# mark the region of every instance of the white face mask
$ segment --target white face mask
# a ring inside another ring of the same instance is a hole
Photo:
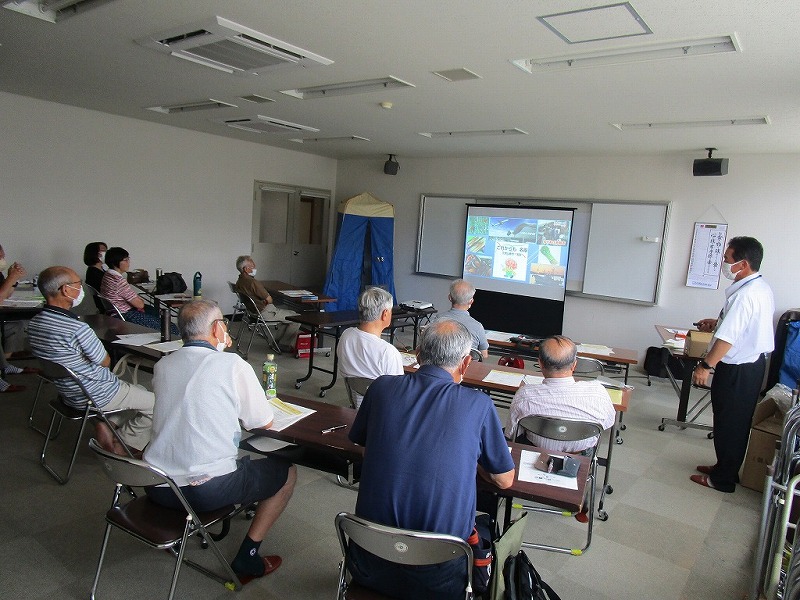
[[[255,277],[257,273],[257,268],[253,268],[250,272],[250,276]]]
[[[6,271],[8,268],[8,263],[6,259],[5,258],[1,258],[3,259],[0,259],[0,271]]]
[[[742,261],[738,261],[734,263],[727,263],[723,262],[721,266],[721,271],[724,277],[730,280],[735,280],[737,273],[732,272],[732,266]]]
[[[78,297],[71,299],[73,308],[74,307],[78,306],[83,300],[85,296],[85,292],[82,286],[78,288],[71,285],[67,285],[68,288],[73,289],[79,289]]]
[[[98,253],[98,258],[100,262],[104,262],[106,253],[107,252],[103,251]]]
[[[224,352],[228,345],[228,332],[226,331],[223,337],[223,340],[218,342],[216,345],[216,350],[220,352]]]

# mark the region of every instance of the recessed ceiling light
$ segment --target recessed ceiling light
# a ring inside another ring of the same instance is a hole
[[[768,116],[758,117],[736,118],[693,121],[657,122],[633,123],[611,123],[612,126],[621,131],[644,129],[694,128],[701,127],[714,127],[729,126],[752,125],[766,125],[770,124],[770,120]]]
[[[275,102],[273,99],[255,94],[251,94],[244,96],[240,96],[241,99],[249,102],[256,103],[264,103]]]
[[[740,46],[735,34],[700,39],[686,40],[655,44],[621,47],[587,53],[560,56],[511,60],[512,64],[529,73],[563,70],[574,68],[612,65],[639,62],[740,51]]]
[[[299,143],[333,142],[346,141],[358,141],[369,142],[372,140],[361,136],[353,135],[351,136],[318,137],[316,138],[293,138],[288,141]]]
[[[457,82],[477,79],[481,79],[481,76],[465,68],[458,68],[439,71],[434,71],[431,73],[451,82]]]
[[[282,93],[301,99],[309,99],[376,92],[395,88],[416,87],[412,84],[391,76],[383,78],[340,83],[287,90],[281,90]]]
[[[511,135],[528,135],[528,133],[518,128],[510,128],[508,129],[486,130],[460,131],[436,132],[420,132],[420,135],[431,138],[464,137],[496,136]]]
[[[168,114],[206,110],[228,107],[237,108],[237,106],[232,104],[212,99],[195,102],[170,105],[166,105],[147,107],[147,110]]]

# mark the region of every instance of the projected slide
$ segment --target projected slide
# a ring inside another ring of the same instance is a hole
[[[525,208],[472,205],[468,207],[465,242],[463,277],[472,283],[476,288],[547,299],[564,300],[573,211],[565,209]]]

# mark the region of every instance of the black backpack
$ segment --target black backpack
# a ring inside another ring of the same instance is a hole
[[[551,587],[543,581],[523,550],[520,550],[517,555],[507,557],[503,569],[503,575],[505,583],[505,600],[562,600]]]
[[[156,283],[155,294],[158,295],[184,292],[188,288],[180,273],[172,272],[162,274],[158,277]]]

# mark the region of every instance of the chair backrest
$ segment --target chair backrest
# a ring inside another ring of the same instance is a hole
[[[481,352],[476,349],[470,349],[470,355],[473,360],[478,362],[482,362],[483,360],[483,356]]]
[[[119,319],[125,320],[123,315],[116,305],[114,304],[107,298],[98,293],[97,296],[107,314],[111,314],[116,313]]]
[[[601,425],[592,422],[535,415],[529,415],[519,420],[516,428],[512,433],[512,439],[516,439],[520,428],[544,438],[560,441],[577,441],[601,435],[602,431]]]
[[[336,516],[335,521],[343,556],[347,557],[348,540],[351,540],[367,552],[393,563],[405,565],[427,565],[436,564],[452,560],[462,556],[466,557],[465,565],[467,589],[472,590],[472,550],[466,542],[458,537],[442,534],[396,528],[379,524],[342,511]]]
[[[116,483],[131,487],[143,487],[167,483],[175,490],[176,486],[166,473],[144,461],[126,456],[117,455],[102,449],[93,437],[89,442],[89,446],[103,466],[103,473]],[[182,501],[183,497],[178,489],[177,494]]]
[[[61,364],[42,358],[38,358],[43,377],[52,382],[62,379],[70,379],[78,386],[85,397],[95,410],[97,408],[96,403],[91,395],[87,390],[80,377],[71,369]]]
[[[238,297],[238,293],[236,289],[235,284],[234,282],[229,281],[226,283],[228,283],[230,291]]]
[[[250,318],[258,320],[258,319],[262,319],[261,314],[256,305],[255,300],[248,295],[237,290],[237,294],[241,303],[243,304],[245,311]]]
[[[574,373],[574,375],[581,377],[599,376],[605,374],[605,368],[603,364],[600,360],[592,358],[578,356],[576,360],[576,367]]]
[[[374,379],[363,377],[345,377],[344,380],[350,401],[353,408],[358,408],[357,395],[363,398]]]

